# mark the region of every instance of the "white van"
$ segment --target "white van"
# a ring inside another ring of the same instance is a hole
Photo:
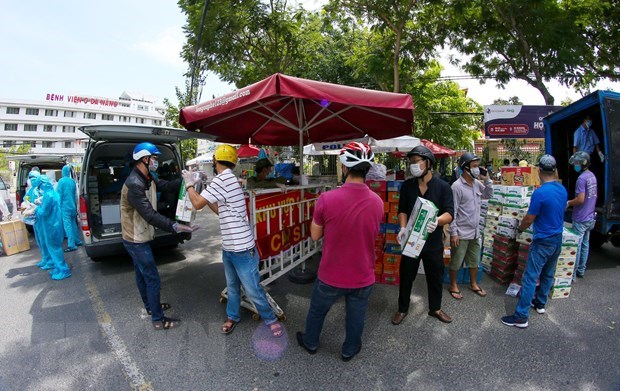
[[[121,189],[133,166],[132,152],[137,143],[148,142],[155,144],[161,153],[157,173],[160,179],[171,180],[179,178],[183,163],[178,144],[179,140],[200,137],[200,134],[179,129],[138,125],[94,125],[81,127],[81,131],[90,137],[90,141],[86,149],[79,181],[79,210],[81,227],[86,253],[91,259],[98,261],[102,258],[126,253],[122,244],[121,231],[120,208]],[[172,247],[191,239],[191,233],[172,233],[156,229],[155,239],[152,243],[153,247]],[[158,193],[157,211],[174,220],[178,196],[177,192]]]

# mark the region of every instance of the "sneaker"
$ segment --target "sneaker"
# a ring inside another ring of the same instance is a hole
[[[520,328],[524,328],[528,327],[528,319],[518,318],[513,315],[511,316],[505,316],[501,318],[501,322],[506,325],[509,326],[514,326]]]
[[[582,273],[576,273],[577,278],[584,278],[584,274]]]
[[[532,302],[531,305],[531,307],[535,309],[538,314],[544,314],[546,311],[544,307],[539,304]]]

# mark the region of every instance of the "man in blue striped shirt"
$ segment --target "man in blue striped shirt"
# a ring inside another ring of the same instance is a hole
[[[222,325],[221,333],[230,334],[240,320],[241,284],[246,295],[252,302],[274,337],[280,337],[283,333],[283,328],[269,304],[264,290],[260,282],[258,268],[259,256],[255,244],[253,232],[247,215],[245,199],[243,192],[237,178],[232,171],[238,161],[237,150],[230,145],[222,144],[214,152],[214,166],[217,174],[206,188],[199,195],[195,189],[196,178],[189,172],[184,170],[182,174],[188,194],[194,208],[199,210],[207,206],[219,216],[222,239],[222,258],[225,270],[228,298],[226,311],[228,320]]]

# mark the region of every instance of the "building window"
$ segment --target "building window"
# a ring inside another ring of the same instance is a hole
[[[64,148],[70,149],[68,148],[73,148],[73,142],[69,141],[65,141],[64,144]]]
[[[4,126],[4,130],[7,131],[17,131],[17,124],[10,123],[6,123]]]
[[[113,115],[109,114],[102,114],[102,120],[111,121],[113,121],[114,117]]]
[[[54,146],[54,142],[50,141],[42,141],[42,148],[53,148]]]
[[[45,116],[58,116],[58,110],[46,109],[45,112]]]
[[[126,116],[119,116],[119,121],[122,122],[130,122],[130,117]]]
[[[31,131],[36,132],[37,130],[37,125],[35,124],[25,124],[24,127],[24,131]]]
[[[73,111],[65,111],[64,113],[64,117],[68,117],[71,118],[75,117],[75,112]]]
[[[18,107],[7,107],[6,109],[6,113],[9,114],[19,114],[20,110],[20,108]]]
[[[55,132],[55,126],[51,125],[44,125],[44,127],[43,131],[46,132]]]
[[[144,111],[149,111],[149,107],[144,105],[137,105],[137,110]]]
[[[75,126],[63,126],[62,132],[65,133],[75,133]]]
[[[39,115],[39,109],[35,108],[27,108],[26,111],[26,115]]]
[[[37,144],[36,141],[25,141],[21,144],[25,145],[29,145],[31,149],[32,148],[36,148]]]
[[[153,124],[159,126],[161,126],[162,125],[162,121],[160,120],[153,120]]]
[[[3,143],[3,148],[10,148],[14,146],[16,146],[16,141],[12,140],[4,140]]]
[[[144,124],[145,123],[145,119],[143,118],[136,118],[136,123]]]
[[[84,118],[87,119],[96,119],[96,113],[85,112],[84,114]]]

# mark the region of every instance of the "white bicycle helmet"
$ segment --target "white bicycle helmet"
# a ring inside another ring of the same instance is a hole
[[[370,167],[372,162],[374,158],[374,154],[370,146],[364,143],[358,142],[350,142],[344,146],[340,152],[340,162],[347,167],[351,168],[361,165],[357,168]]]

